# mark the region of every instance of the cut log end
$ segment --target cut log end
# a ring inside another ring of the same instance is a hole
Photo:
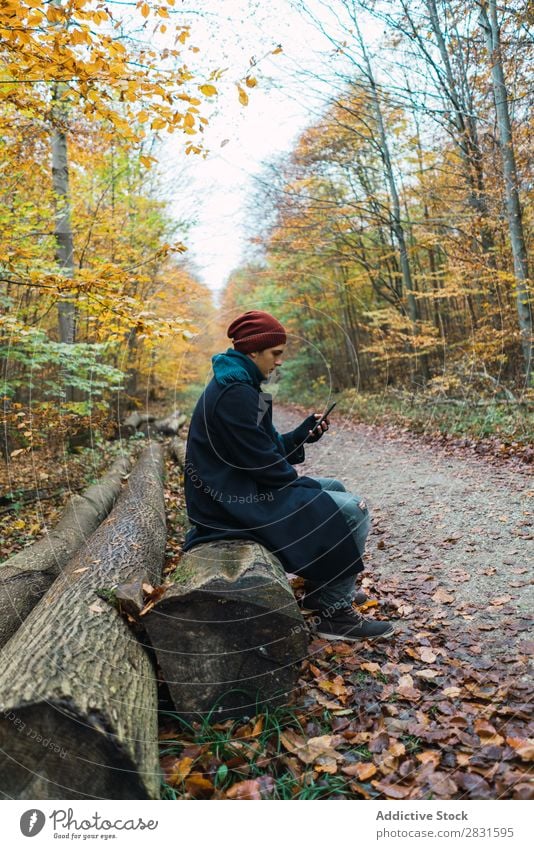
[[[146,618],[145,624],[177,712],[189,719],[203,718],[209,714],[211,719],[251,716],[263,707],[287,703],[296,685],[299,667],[307,652],[308,632],[279,562],[258,544],[233,542],[197,546],[180,561],[176,581]]]
[[[40,704],[9,710],[0,721],[0,771],[3,777],[2,786],[12,799],[147,799],[158,798],[160,777],[157,762],[151,772],[141,776],[138,764],[134,764],[128,752],[113,735],[99,728],[100,721],[98,717],[89,718],[66,713],[64,706],[52,703]],[[136,741],[136,746],[143,748],[143,741]]]

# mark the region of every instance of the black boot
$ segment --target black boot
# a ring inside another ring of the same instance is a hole
[[[337,640],[349,642],[384,639],[391,637],[394,633],[394,629],[390,622],[365,619],[362,615],[351,609],[346,608],[341,610],[331,610],[321,611],[316,618],[315,631],[318,636],[328,640]]]

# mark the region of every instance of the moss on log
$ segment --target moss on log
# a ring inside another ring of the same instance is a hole
[[[118,458],[102,478],[79,494],[71,496],[57,525],[42,538],[32,545],[18,552],[0,567],[0,646],[4,645],[15,632],[67,564],[110,512],[120,492],[122,479],[130,469],[130,460],[126,457]]]
[[[7,798],[42,799],[110,798],[115,799],[158,798],[159,788],[157,737],[157,689],[152,660],[116,608],[101,599],[102,590],[112,591],[117,585],[140,578],[157,584],[161,579],[166,537],[163,491],[163,461],[161,448],[154,444],[143,451],[130,476],[128,484],[111,513],[38,604],[3,650],[0,676],[0,792]]]

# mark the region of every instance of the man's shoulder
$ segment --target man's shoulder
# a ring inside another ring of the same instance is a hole
[[[234,381],[232,382],[221,386],[217,384],[218,388],[218,394],[219,398],[225,397],[234,399],[238,396],[244,398],[257,398],[260,393],[258,391],[253,385],[244,381]]]
[[[213,401],[212,410],[214,414],[228,418],[249,418],[253,413],[256,417],[259,401],[259,392],[254,386],[248,383],[239,381],[235,381],[226,385],[220,386],[217,393],[212,397]]]

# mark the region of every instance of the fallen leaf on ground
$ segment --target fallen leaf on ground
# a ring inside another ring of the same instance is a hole
[[[427,750],[420,753],[416,754],[416,759],[423,764],[432,763],[435,767],[439,764],[441,760],[441,755],[439,751],[433,750]]]
[[[441,587],[432,595],[432,599],[437,602],[447,604],[454,602],[454,596],[445,589]]]
[[[526,739],[507,737],[506,742],[515,750],[517,755],[523,760],[529,762],[534,761],[534,741],[530,739]]]
[[[451,686],[443,689],[443,695],[449,698],[455,698],[461,696],[461,689],[455,686]]]
[[[342,768],[341,771],[348,776],[356,776],[361,781],[365,781],[377,773],[377,769],[375,765],[371,763],[356,763]]]
[[[341,676],[336,676],[333,681],[325,680],[320,680],[318,683],[319,688],[323,691],[339,697],[347,695],[351,691],[346,686]]]
[[[494,606],[501,606],[507,603],[513,599],[510,595],[503,595],[505,596],[500,596],[490,600],[490,604]]]
[[[260,784],[258,779],[253,780],[247,780],[236,783],[227,791],[226,796],[229,799],[244,800],[261,800]]]
[[[360,665],[360,669],[367,671],[372,674],[374,674],[380,671],[380,664],[373,662],[365,662]]]
[[[198,773],[193,773],[185,780],[186,792],[195,798],[209,798],[213,793],[215,788],[211,781]]]
[[[423,670],[418,670],[414,672],[415,676],[424,680],[432,680],[436,678],[440,674],[439,671],[430,669],[421,669]]]
[[[423,662],[431,664],[436,660],[436,656],[431,649],[423,646],[420,650],[420,657]]]
[[[304,745],[296,749],[295,753],[300,760],[307,764],[312,764],[321,756],[327,756],[337,760],[342,760],[343,756],[333,748],[336,742],[339,742],[340,738],[333,735],[325,735],[308,739]]]
[[[373,786],[382,793],[390,798],[397,799],[402,799],[409,795],[410,788],[395,784],[390,784],[384,781],[371,781]]]
[[[190,772],[195,759],[189,757],[185,757],[178,760],[173,766],[167,778],[167,783],[173,786],[181,783],[186,779]]]
[[[439,799],[447,799],[452,797],[457,791],[457,786],[447,773],[443,772],[432,772],[426,778],[426,782],[433,793]]]

